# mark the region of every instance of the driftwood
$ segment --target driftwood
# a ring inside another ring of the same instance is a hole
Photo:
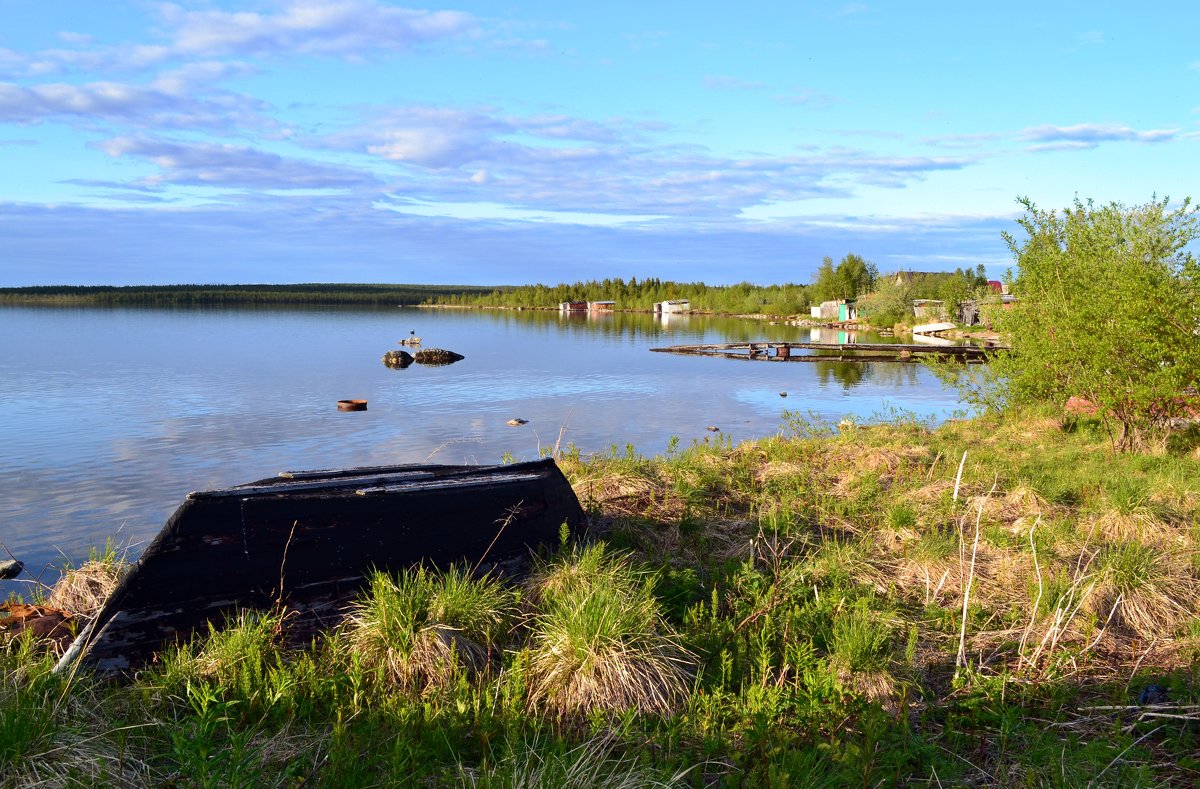
[[[226,489],[191,493],[59,662],[60,670],[77,661],[100,670],[129,669],[143,664],[166,644],[184,639],[211,623],[220,624],[233,610],[282,608],[309,617],[334,619],[373,569],[396,571],[419,564],[444,567],[452,563],[483,569],[522,563],[537,547],[556,544],[563,522],[574,530],[583,527],[584,515],[570,485],[551,459],[503,466],[412,465],[294,473]]]

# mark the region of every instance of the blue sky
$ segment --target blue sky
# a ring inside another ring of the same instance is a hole
[[[719,283],[809,281],[823,255],[863,254],[882,270],[943,270],[982,263],[997,276],[1011,263],[999,233],[1014,229],[1018,195],[1058,208],[1078,197],[1137,204],[1158,195],[1182,200],[1200,185],[1200,8],[1190,3],[1165,3],[1144,14],[1121,2],[891,3],[460,2],[418,6],[380,0],[290,0],[243,2],[0,1],[0,285],[328,281],[489,284],[645,276]]]

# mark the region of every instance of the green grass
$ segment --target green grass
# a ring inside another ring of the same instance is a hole
[[[624,446],[596,459],[569,453],[559,460],[593,519],[590,537],[563,534],[563,548],[519,584],[427,569],[374,576],[341,625],[300,646],[288,637],[287,617],[244,614],[170,651],[129,681],[52,674],[53,656],[30,640],[0,647],[0,785],[608,786],[1195,785],[1200,779],[1194,741],[1200,728],[1200,461],[1191,445],[1164,440],[1156,454],[1113,454],[1102,428],[1029,414],[927,427],[911,420],[838,430],[792,417],[784,435],[738,446],[708,441],[653,459]],[[1169,719],[1144,717],[1137,696],[1152,684],[1166,689]]]

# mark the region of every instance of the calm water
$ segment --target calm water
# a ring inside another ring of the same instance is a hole
[[[869,416],[898,408],[928,417],[943,418],[957,407],[956,397],[918,364],[762,363],[650,353],[649,348],[668,344],[810,339],[809,330],[734,319],[638,315],[560,317],[557,313],[387,309],[0,309],[0,544],[33,570],[86,557],[88,548],[115,535],[120,543],[144,546],[188,491],[249,481],[289,470],[407,462],[494,463],[506,456],[530,460],[562,437],[588,454],[631,443],[643,454],[661,453],[673,436],[683,445],[712,439],[711,424],[733,441],[779,433],[784,409],[839,419],[846,415]],[[444,347],[466,355],[453,366],[388,369],[379,360],[413,329],[428,347]],[[367,398],[370,410],[350,414],[336,411],[337,399]],[[518,429],[504,424],[515,416],[530,421]]]

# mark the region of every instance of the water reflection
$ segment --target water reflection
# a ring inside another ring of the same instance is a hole
[[[588,453],[631,442],[646,455],[663,452],[673,436],[684,445],[711,437],[705,427],[718,424],[731,442],[779,432],[784,408],[836,420],[848,415],[868,416],[895,405],[923,416],[946,416],[957,407],[955,396],[918,365],[825,361],[790,364],[765,364],[649,353],[649,348],[675,344],[810,340],[809,329],[717,316],[614,313],[595,318],[545,311],[303,307],[180,309],[0,309],[0,454],[0,542],[32,567],[85,557],[88,548],[119,532],[125,540],[145,543],[188,491],[255,480],[283,470],[410,462],[495,463],[506,455],[531,459],[560,440]],[[452,366],[390,369],[379,360],[414,331],[428,347],[446,348],[466,357]],[[340,399],[367,399],[369,411],[345,413],[335,407]],[[506,423],[515,417],[529,421],[516,428]]]
[[[862,385],[868,381],[877,386],[900,390],[906,387],[921,386],[923,369],[919,365],[886,361],[880,361],[868,363],[836,361],[830,360],[811,363],[821,384],[827,386],[837,383],[844,390],[849,390]]]

